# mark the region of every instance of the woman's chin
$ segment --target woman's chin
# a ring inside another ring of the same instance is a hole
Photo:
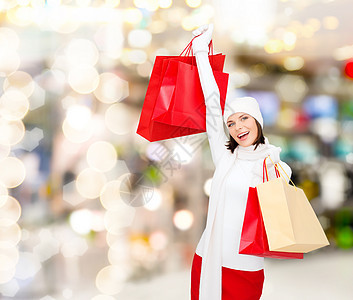
[[[243,141],[239,140],[236,140],[236,141],[240,146],[244,147],[248,147],[254,144],[255,141],[253,140],[248,140],[248,139]]]

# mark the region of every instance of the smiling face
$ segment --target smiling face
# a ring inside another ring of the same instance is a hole
[[[254,144],[258,136],[258,129],[256,124],[256,120],[248,114],[240,112],[235,113],[228,117],[227,124],[228,129],[230,134],[239,145],[243,147],[247,147]]]

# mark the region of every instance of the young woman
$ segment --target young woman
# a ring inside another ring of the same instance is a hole
[[[227,96],[223,118],[220,103],[220,94],[208,59],[208,46],[210,42],[213,30],[213,25],[205,25],[194,31],[193,49],[196,59],[201,84],[205,98],[206,110],[206,129],[215,168],[210,195],[206,227],[198,244],[192,265],[191,276],[191,300],[257,300],[261,297],[264,279],[264,258],[239,254],[239,244],[249,187],[254,187],[262,182],[262,170],[264,158],[270,155],[274,163],[280,163],[290,177],[291,171],[288,165],[280,161],[279,153],[281,148],[270,145],[263,133],[263,119],[257,101],[252,97],[234,98]],[[274,167],[270,160],[268,164],[270,179],[275,176]],[[227,131],[223,126],[224,121]]]

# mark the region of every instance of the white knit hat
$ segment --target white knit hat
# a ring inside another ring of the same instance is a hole
[[[260,124],[263,129],[263,118],[260,110],[259,105],[255,98],[251,97],[241,97],[239,98],[231,98],[226,100],[224,112],[223,117],[225,123],[227,126],[227,123],[228,117],[235,113],[241,112],[246,113],[250,115],[256,119]]]

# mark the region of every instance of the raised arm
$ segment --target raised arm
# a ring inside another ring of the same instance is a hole
[[[220,104],[220,92],[213,73],[208,56],[209,48],[208,46],[210,42],[213,30],[213,24],[209,25],[205,25],[192,32],[196,37],[193,41],[193,51],[195,55],[201,85],[205,99],[206,111],[206,130],[211,150],[213,160],[215,165],[217,165],[221,157],[228,151],[225,146],[228,139],[224,131],[223,123],[222,110]]]

